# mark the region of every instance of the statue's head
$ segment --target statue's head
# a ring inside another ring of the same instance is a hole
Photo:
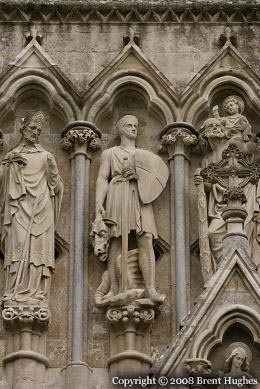
[[[46,118],[43,112],[39,111],[35,112],[33,112],[29,114],[23,119],[22,126],[20,130],[22,134],[22,139],[29,143],[30,144],[34,144],[38,143],[39,138],[43,125],[46,120]]]
[[[226,97],[224,101],[223,102],[223,109],[226,115],[234,115],[240,113],[242,113],[244,109],[244,103],[242,98],[238,96],[234,95],[229,95],[231,96]]]
[[[210,118],[206,120],[205,121],[201,128],[201,133],[204,137],[208,138],[213,137],[223,137],[224,135],[223,128],[221,123],[219,119],[215,118]]]
[[[249,369],[249,357],[248,353],[245,347],[247,346],[246,345],[244,346],[239,346],[232,349],[234,350],[230,350],[229,354],[225,362],[225,368],[227,372],[230,372],[233,367],[237,370],[246,371],[246,373]]]
[[[137,137],[138,127],[138,120],[136,116],[132,115],[125,115],[119,119],[116,125],[116,129],[119,136],[125,136],[125,137],[130,139],[134,139]]]

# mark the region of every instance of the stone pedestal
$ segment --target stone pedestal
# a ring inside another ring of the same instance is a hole
[[[12,389],[43,389],[44,387],[46,369],[48,368],[49,362],[46,356],[46,337],[48,325],[50,317],[50,312],[47,305],[30,306],[14,304],[4,304],[2,315],[7,336],[6,357],[2,360],[5,367],[6,379]]]
[[[187,192],[187,179],[186,174],[188,170],[188,147],[197,143],[197,133],[195,129],[187,123],[173,123],[164,128],[160,134],[162,145],[166,148],[169,155],[170,171],[170,177],[171,181],[170,188],[171,224],[171,283],[176,285],[176,321],[177,331],[180,329],[182,321],[188,312],[188,301],[187,288],[189,269],[189,244],[188,221]],[[174,229],[174,225],[179,227]]]
[[[247,216],[247,211],[243,208],[242,203],[246,203],[246,197],[243,191],[240,187],[234,187],[227,190],[224,194],[223,199],[227,202],[227,206],[223,209],[222,216],[226,223],[226,227],[227,231],[223,239],[223,253],[224,257],[228,255],[232,250],[241,250],[246,253],[250,253],[248,239],[245,233],[244,228],[244,222]]]
[[[150,354],[150,326],[153,322],[155,316],[154,305],[147,303],[142,303],[141,305],[137,302],[133,302],[133,303],[125,306],[108,308],[106,314],[106,320],[111,324],[110,333],[110,357],[108,361],[111,377],[118,376],[126,377],[129,376],[147,375],[149,371],[152,361]]]

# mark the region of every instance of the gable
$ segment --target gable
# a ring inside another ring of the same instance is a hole
[[[259,327],[260,313],[260,277],[249,261],[245,252],[234,250],[232,254],[222,260],[219,268],[208,283],[203,293],[199,296],[198,301],[191,312],[184,320],[182,330],[176,335],[171,344],[167,349],[161,362],[154,368],[157,374],[170,375],[177,371],[180,372],[183,368],[183,364],[186,359],[199,357],[206,360],[212,344],[221,343],[224,332],[231,324],[238,323],[242,323],[246,326],[251,327],[251,322],[255,321],[257,328]],[[259,328],[257,329],[260,336]]]

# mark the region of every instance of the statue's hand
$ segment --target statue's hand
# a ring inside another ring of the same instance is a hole
[[[130,167],[126,167],[124,168],[123,168],[122,172],[122,176],[127,179],[129,180],[132,179],[137,179],[137,175],[136,174],[135,169],[134,169]]]
[[[58,170],[56,162],[54,156],[52,154],[48,154],[47,157],[47,162],[49,171],[54,173],[58,172]]]
[[[218,118],[219,118],[219,109],[218,105],[215,105],[212,109],[212,113],[213,117]]]

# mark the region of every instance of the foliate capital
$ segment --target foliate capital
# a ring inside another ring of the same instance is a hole
[[[197,143],[197,139],[196,135],[192,134],[189,130],[181,128],[177,128],[173,129],[168,133],[162,136],[161,143],[166,146],[176,144],[178,141],[183,143],[184,146],[189,146],[194,145]]]
[[[101,141],[100,139],[91,128],[75,128],[68,131],[61,141],[61,147],[66,150],[70,150],[74,148],[74,150],[77,146],[81,146],[85,145],[88,148],[94,151],[101,148]]]
[[[94,151],[101,148],[101,133],[99,129],[92,123],[83,121],[76,121],[70,123],[66,126],[62,132],[62,138],[60,142],[62,148],[68,151],[81,151],[85,150],[85,152],[89,150]]]
[[[197,376],[206,377],[210,376],[211,372],[211,362],[205,359],[199,358],[191,358],[193,359],[189,359],[185,360],[185,369],[187,372],[189,376],[193,376],[195,377]]]
[[[148,324],[152,323],[155,317],[155,312],[153,308],[149,307],[145,307],[133,305],[128,305],[126,306],[109,308],[106,313],[106,318],[110,324],[121,324],[128,325],[128,324],[137,326],[140,324]]]

